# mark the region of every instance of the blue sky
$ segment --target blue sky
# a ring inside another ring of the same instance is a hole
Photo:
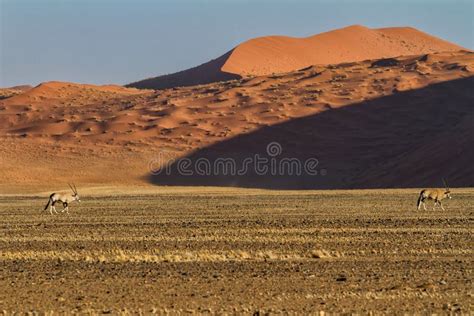
[[[302,37],[354,24],[361,24],[369,27],[410,26],[474,50],[474,0],[455,1],[423,0],[399,1],[377,0],[354,1],[306,0],[166,0],[161,1],[143,0],[0,0],[0,87],[22,84],[37,84],[43,81],[54,80],[101,84],[112,83],[123,84],[145,78],[173,72],[195,66],[221,55],[239,43],[253,37],[268,35],[284,35]]]

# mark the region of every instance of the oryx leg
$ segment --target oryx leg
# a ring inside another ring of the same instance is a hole
[[[57,209],[56,211],[55,205],[56,201],[53,201],[52,206],[51,206],[53,211],[57,214],[58,214]]]
[[[421,202],[423,206],[425,212],[427,210],[425,202],[425,200],[424,198]]]
[[[68,214],[69,214],[68,207],[68,203],[66,202],[63,203],[63,208],[62,212],[66,211],[67,213]]]
[[[441,201],[439,201],[439,204],[442,210],[445,211],[444,207],[442,205]]]

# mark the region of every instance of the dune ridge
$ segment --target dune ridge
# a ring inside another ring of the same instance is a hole
[[[28,85],[18,85],[20,86],[15,86],[4,88],[0,88],[0,99],[4,99],[17,95],[21,94],[33,88],[32,86]]]
[[[324,65],[409,55],[424,54],[443,51],[454,51],[465,50],[462,47],[430,35],[410,27],[396,27],[376,29],[372,29],[359,25],[355,25],[303,38],[299,38],[284,36],[268,36],[251,39],[242,43],[220,57],[202,65],[172,74],[147,79],[129,84],[130,87],[154,89],[159,89],[208,83],[224,80],[221,78],[232,79],[258,75],[287,72],[318,64]]]
[[[0,187],[11,183],[44,185],[44,179],[52,178],[62,182],[66,178],[75,182],[96,184],[148,184],[150,169],[157,166],[155,158],[164,153],[168,159],[188,156],[218,144],[228,153],[248,153],[250,148],[238,147],[247,142],[229,141],[242,135],[269,135],[258,131],[271,131],[272,126],[290,128],[288,138],[315,144],[328,144],[317,150],[324,157],[344,157],[343,145],[354,133],[347,134],[345,126],[364,131],[357,150],[376,141],[381,144],[387,142],[401,154],[412,155],[411,161],[416,163],[405,165],[408,171],[416,165],[417,173],[408,177],[410,186],[439,179],[438,175],[422,160],[435,157],[437,161],[452,161],[451,152],[463,152],[445,175],[454,181],[453,185],[474,185],[468,145],[470,137],[474,135],[472,121],[472,93],[467,89],[474,75],[474,53],[460,51],[408,56],[329,65],[314,65],[298,71],[195,86],[154,91],[113,87],[102,87],[58,82],[46,83],[21,94],[0,100]],[[402,183],[399,178],[388,176],[382,166],[356,160],[354,170],[364,170],[364,174],[377,178],[376,185],[380,187],[396,187]],[[422,139],[429,132],[439,141],[435,143],[422,143],[428,154],[405,147],[418,137]],[[384,119],[388,119],[378,105],[397,116],[397,124],[388,129]],[[340,182],[336,177],[331,183],[332,187],[349,187],[348,182]],[[302,146],[293,150],[304,156],[311,147]],[[350,114],[364,108],[364,121]],[[355,108],[339,117],[337,109]],[[366,187],[369,182],[360,180],[354,187]],[[418,113],[423,107],[427,107],[428,115]],[[404,136],[399,138],[394,136],[402,131]],[[323,139],[316,138],[318,134],[328,136]],[[424,119],[434,113],[433,120]],[[349,172],[345,177],[355,176]]]

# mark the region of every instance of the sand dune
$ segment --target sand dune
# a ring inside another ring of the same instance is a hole
[[[316,151],[324,161],[336,161],[351,168],[329,167],[335,176],[331,181],[331,187],[364,187],[375,185],[379,187],[414,186],[438,180],[436,165],[442,163],[453,185],[472,185],[470,138],[473,134],[472,113],[473,96],[469,91],[474,73],[474,54],[469,52],[445,52],[331,65],[315,65],[298,71],[160,91],[139,90],[113,86],[97,86],[55,82],[43,84],[28,91],[0,101],[0,188],[10,183],[44,185],[44,179],[85,183],[148,183],[150,168],[157,166],[154,159],[163,153],[169,159],[205,153],[207,148],[223,149],[226,154],[248,154],[254,149],[260,151],[267,136],[282,137],[280,126],[289,133],[285,139],[295,141],[294,145],[283,143],[288,150],[302,156]],[[345,157],[348,142],[353,142],[352,152],[368,158],[345,163],[337,157]],[[261,140],[249,148],[247,141],[232,140],[244,135]],[[400,178],[401,172],[391,173],[400,163],[409,176]],[[381,147],[366,154],[373,144]],[[361,171],[365,175],[357,181],[353,180]],[[313,145],[292,147],[303,142]],[[302,183],[294,182],[291,186],[298,187]],[[403,163],[403,155],[411,157]],[[453,152],[464,154],[453,157]]]
[[[16,85],[18,86],[14,86],[6,88],[7,89],[17,90],[22,91],[27,91],[33,88],[33,86],[29,85]]]
[[[4,99],[17,95],[24,93],[24,92],[29,90],[34,87],[27,85],[19,85],[21,86],[16,86],[5,88],[0,88],[0,100],[3,99]]]
[[[173,74],[147,79],[130,84],[131,87],[158,89],[180,86],[188,86],[250,76],[287,72],[299,69],[316,64],[332,64],[408,55],[423,54],[444,51],[458,51],[464,48],[409,27],[401,27],[373,29],[358,25],[346,27],[304,38],[298,38],[283,36],[269,36],[252,39],[241,44],[222,56],[200,66]]]
[[[474,76],[465,78],[432,84],[421,88],[396,93],[373,99],[367,99],[351,105],[334,104],[311,115],[296,118],[280,123],[263,126],[250,132],[211,145],[191,153],[185,157],[193,166],[199,161],[209,161],[209,166],[216,166],[218,159],[230,157],[235,161],[236,170],[244,170],[244,160],[257,154],[263,159],[274,159],[278,172],[270,173],[270,163],[262,165],[259,174],[254,164],[243,174],[238,175],[227,172],[214,168],[210,175],[203,175],[198,173],[184,174],[178,169],[180,164],[172,163],[169,174],[165,172],[149,177],[153,183],[171,185],[200,185],[250,187],[280,189],[311,189],[405,187],[442,186],[441,177],[447,177],[452,186],[474,186],[474,169],[469,161],[474,160],[474,151],[470,144],[474,143],[474,129],[472,111],[473,97],[469,90],[474,84]],[[317,159],[316,174],[308,173],[282,164],[289,159],[304,162],[310,159]],[[268,146],[276,141],[274,155],[270,156]],[[455,96],[454,102],[447,101]]]

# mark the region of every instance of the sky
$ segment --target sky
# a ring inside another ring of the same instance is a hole
[[[41,82],[54,80],[98,84],[124,84],[193,67],[220,56],[245,40],[259,36],[280,35],[303,37],[355,24],[360,24],[372,28],[394,26],[410,26],[470,49],[474,49],[474,0],[360,0],[178,0],[0,0],[0,88],[23,84],[37,85]]]

